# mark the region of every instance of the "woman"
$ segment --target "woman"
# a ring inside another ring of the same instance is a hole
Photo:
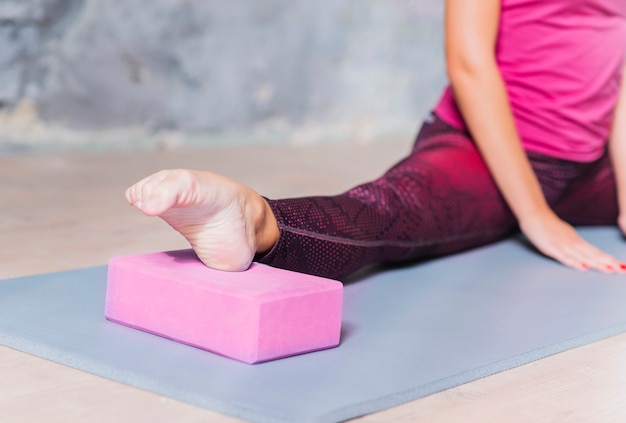
[[[246,186],[210,172],[171,170],[158,172],[130,187],[126,194],[128,201],[146,214],[160,216],[188,239],[201,260],[209,267],[226,270],[245,270],[253,259],[282,268],[336,278],[343,277],[370,263],[416,259],[452,253],[503,239],[518,228],[540,252],[574,269],[625,272],[626,264],[589,244],[577,234],[572,225],[617,224],[626,232],[626,97],[624,63],[626,47],[626,1],[614,0],[447,0],[445,13],[446,59],[450,86],[418,135],[412,153],[380,178],[338,196],[277,200],[266,200]]]

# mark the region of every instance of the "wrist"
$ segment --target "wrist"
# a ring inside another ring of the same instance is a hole
[[[541,196],[537,196],[531,201],[527,201],[523,202],[521,206],[513,210],[513,212],[516,217],[518,221],[524,220],[528,220],[546,217],[546,216],[554,214],[553,210],[550,208],[542,194]]]
[[[537,204],[536,206],[527,208],[522,211],[516,215],[517,221],[523,233],[526,227],[534,226],[538,222],[545,221],[549,219],[558,218],[551,208],[546,204],[545,205]]]

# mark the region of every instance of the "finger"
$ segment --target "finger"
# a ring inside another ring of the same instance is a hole
[[[626,268],[624,264],[611,255],[606,253],[589,243],[581,239],[581,241],[570,246],[571,256],[583,262],[589,266],[589,268],[606,273],[623,272]]]
[[[582,257],[576,254],[566,253],[562,253],[560,254],[556,254],[552,257],[562,264],[568,267],[581,271],[586,271],[590,269],[590,266],[587,261]]]
[[[593,257],[589,258],[590,266],[594,269],[603,272],[607,273],[624,272],[626,266],[618,260],[610,255],[602,254],[601,256]]]
[[[603,253],[581,238],[573,232],[570,236],[563,238],[558,242],[551,244],[548,249],[548,255],[563,264],[574,269],[583,271],[591,269],[604,271],[608,271],[607,266],[608,262],[605,263],[602,258]]]

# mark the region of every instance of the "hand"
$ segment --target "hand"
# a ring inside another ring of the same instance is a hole
[[[537,249],[547,256],[552,258],[569,267],[579,270],[594,269],[606,273],[626,273],[626,265],[612,256],[600,250],[582,238],[573,227],[554,214],[551,210],[525,217],[518,221],[522,232]],[[620,225],[622,230],[626,229],[626,219],[624,219],[624,225]]]

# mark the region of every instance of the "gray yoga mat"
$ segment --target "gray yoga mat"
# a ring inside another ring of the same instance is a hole
[[[337,348],[255,365],[248,365],[106,321],[103,316],[106,266],[0,281],[0,343],[13,348],[144,389],[255,422],[325,422],[338,421],[380,410],[621,332],[626,330],[626,276],[569,270],[533,252],[517,238],[451,257],[376,272],[346,285],[341,346]],[[582,229],[584,236],[601,247],[626,259],[626,246],[615,228]]]

